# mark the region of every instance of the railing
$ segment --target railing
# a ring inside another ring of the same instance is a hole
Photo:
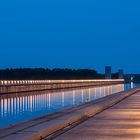
[[[122,79],[116,79],[112,80],[1,80],[0,83],[0,94],[11,93],[23,92],[30,91],[50,90],[60,89],[73,88],[81,87],[94,86],[110,85],[113,84],[120,84],[124,83],[124,80]]]
[[[109,79],[105,80],[0,80],[0,86],[5,86],[20,85],[31,85],[50,84],[61,83],[59,84],[68,83],[82,83],[97,82],[124,82],[124,79]]]

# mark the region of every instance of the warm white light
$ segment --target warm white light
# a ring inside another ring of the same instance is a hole
[[[1,79],[0,84],[4,85],[11,84],[33,84],[34,83],[38,84],[45,83],[43,84],[47,83],[45,84],[50,83],[79,83],[94,82],[124,82],[124,79],[101,79],[103,80],[95,79],[91,80],[93,79],[88,79],[86,80],[13,80],[15,81],[11,80],[6,80],[2,81]]]

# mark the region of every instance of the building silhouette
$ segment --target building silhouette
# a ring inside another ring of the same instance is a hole
[[[118,77],[119,79],[123,79],[124,77],[124,73],[122,69],[119,69],[118,73]]]
[[[105,66],[105,79],[111,79],[111,74],[112,76],[111,70],[111,66]]]

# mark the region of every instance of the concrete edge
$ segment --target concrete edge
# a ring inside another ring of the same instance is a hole
[[[54,90],[65,89],[78,88],[83,87],[100,86],[113,85],[120,84],[124,84],[124,81],[119,81],[121,82],[111,83],[107,83],[109,82],[103,83],[92,83],[88,85],[86,85],[88,83],[85,83],[85,85],[82,85],[80,84],[82,83],[79,83],[80,85],[70,85],[69,86],[65,84],[78,84],[76,83],[64,83],[62,87],[62,82],[59,86],[59,83],[56,87],[55,85],[58,83],[49,84],[50,85],[53,86],[48,88],[48,87],[41,88],[39,87],[40,88],[27,89],[23,90],[25,88],[26,88],[30,86],[44,86],[49,85],[47,84],[41,84],[31,85],[33,84],[29,85],[31,84],[27,85],[13,85],[13,87],[21,87],[22,89],[22,90],[18,89],[13,91],[8,91],[8,90],[0,92],[0,95],[10,94],[26,92],[42,91],[48,90],[49,91]],[[9,85],[5,86],[1,86],[0,88],[4,88],[2,87],[8,88],[12,87],[12,85]],[[24,88],[21,86],[25,86]],[[65,85],[67,86],[64,86]]]

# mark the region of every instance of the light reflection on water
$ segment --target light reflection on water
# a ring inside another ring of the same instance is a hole
[[[0,96],[0,127],[1,127],[17,123],[23,121],[31,119],[37,117],[54,112],[67,108],[86,103],[108,95],[122,91],[123,91],[130,88],[130,84],[128,85],[119,84],[117,85],[108,86],[96,87],[84,88],[78,89],[68,90],[57,92],[53,92],[49,93],[45,91],[35,92],[34,92],[27,94],[15,94],[9,97],[5,96]]]

